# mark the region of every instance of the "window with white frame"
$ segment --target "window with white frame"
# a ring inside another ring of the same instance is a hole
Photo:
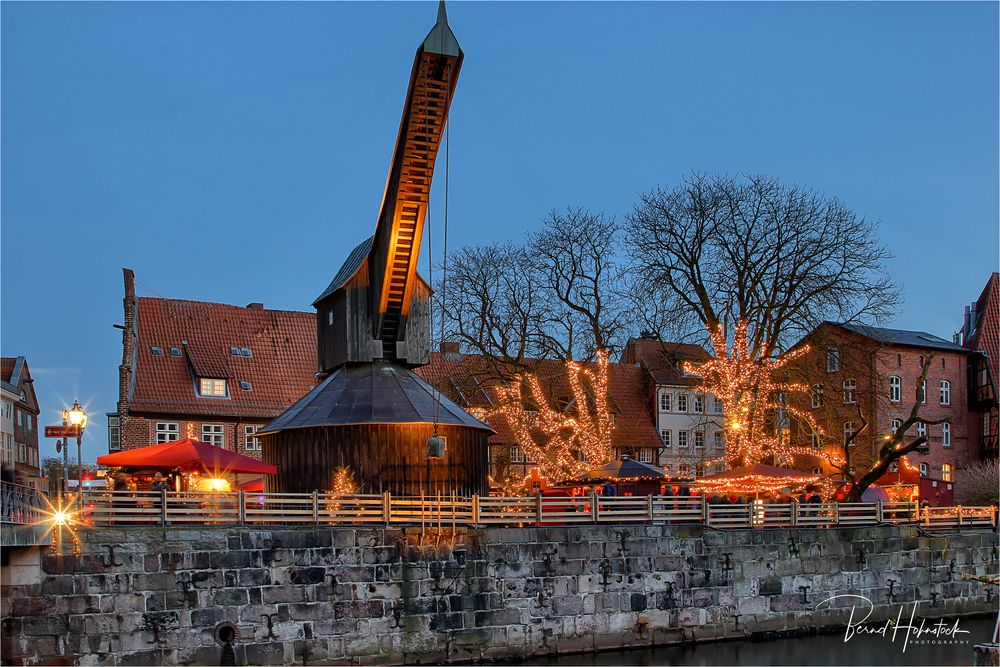
[[[918,421],[916,424],[916,432],[918,437],[923,437],[927,435],[927,427],[926,423],[922,421]]]
[[[819,408],[823,406],[823,388],[822,384],[815,384],[812,386],[811,399],[811,408]]]
[[[827,351],[827,372],[832,373],[840,370],[840,354],[838,348],[829,348]]]
[[[694,395],[694,411],[696,414],[700,414],[704,413],[704,396],[700,395]]]
[[[852,447],[856,444],[853,436],[855,428],[853,421],[846,421],[843,425],[843,437],[845,446]]]
[[[889,396],[891,402],[900,402],[901,398],[901,378],[898,376],[891,376],[889,384],[890,386]]]
[[[108,416],[108,441],[109,451],[118,451],[121,449],[120,434],[120,421],[117,415]]]
[[[223,397],[227,396],[227,384],[225,379],[213,378],[199,378],[199,395],[203,397]]]
[[[822,468],[817,466],[812,468],[812,474],[817,475],[823,474],[822,473]]]
[[[919,465],[920,476],[924,477],[928,477],[928,464],[922,461]]]
[[[694,444],[695,448],[704,448],[705,442],[705,433],[699,430],[694,432]]]
[[[202,424],[201,439],[205,443],[220,447],[225,447],[225,427],[221,424]]]
[[[660,431],[661,439],[663,443],[664,448],[670,448],[672,443],[671,442],[671,431],[665,429]]]
[[[856,395],[857,383],[855,379],[848,379],[843,381],[843,400],[844,404],[852,404],[856,403]]]
[[[891,435],[895,435],[901,426],[901,421],[898,419],[893,419],[891,423]]]
[[[724,449],[724,445],[723,434],[721,431],[716,431],[714,434],[714,448],[718,450]]]
[[[670,412],[671,408],[671,394],[662,390],[659,395],[659,408],[660,412]]]
[[[917,398],[921,404],[926,404],[926,380],[922,380],[917,390]]]
[[[4,401],[4,413],[6,418],[9,419],[12,417],[12,408],[13,404],[9,401]]]
[[[950,448],[952,443],[951,440],[951,424],[947,422],[943,422],[941,426],[942,440],[942,446]]]
[[[721,400],[717,395],[712,397],[713,410],[714,414],[723,414],[723,404]]]
[[[688,403],[687,399],[688,397],[686,393],[679,393],[677,396],[677,412],[687,412],[688,408]]]
[[[640,462],[647,463],[653,463],[653,450],[648,448],[642,448],[639,452],[639,458]]]
[[[248,451],[261,451],[260,437],[255,436],[260,427],[259,425],[244,425],[245,449]]]
[[[946,482],[953,482],[953,471],[954,473],[953,465],[949,463],[943,463],[941,467],[941,479]]]
[[[950,405],[951,401],[951,386],[949,381],[943,380],[940,383],[940,405]]]
[[[511,446],[509,452],[509,459],[511,463],[523,463],[524,459],[522,451],[520,447],[516,446]]]
[[[15,419],[17,426],[23,426],[23,412],[19,409],[15,408]]]
[[[680,464],[678,470],[679,474],[682,475],[688,475],[690,470],[690,466],[687,464]]]
[[[161,444],[178,440],[179,438],[179,423],[175,422],[156,422],[155,427],[155,440],[156,444]]]
[[[678,431],[678,448],[688,448],[688,431]]]

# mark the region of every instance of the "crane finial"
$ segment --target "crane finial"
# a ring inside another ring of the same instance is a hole
[[[447,13],[445,4],[445,0],[440,0],[438,10],[437,23],[448,25]]]

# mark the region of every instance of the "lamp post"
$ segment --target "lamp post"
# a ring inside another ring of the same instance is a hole
[[[82,434],[87,424],[88,418],[87,414],[75,399],[74,404],[71,409],[63,411],[63,420],[73,426],[78,427],[77,438],[78,460],[78,507],[82,507]]]

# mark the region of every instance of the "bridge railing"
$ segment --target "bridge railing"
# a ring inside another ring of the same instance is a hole
[[[37,522],[42,517],[42,512],[47,506],[43,494],[32,487],[8,482],[0,482],[0,522],[15,524],[29,524]]]
[[[530,497],[442,496],[342,495],[316,492],[309,494],[283,493],[131,491],[84,490],[84,521],[96,526],[121,525],[320,525],[399,524],[445,527],[476,525],[544,526],[594,524],[660,523],[704,525],[717,528],[845,527],[882,524],[915,524],[931,529],[976,526],[997,527],[997,507],[920,507],[915,503],[891,502],[847,503],[767,503],[756,501],[739,504],[708,503],[703,496],[536,496]]]

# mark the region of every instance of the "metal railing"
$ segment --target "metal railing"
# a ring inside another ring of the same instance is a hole
[[[95,526],[122,525],[317,525],[401,524],[446,527],[475,525],[542,526],[597,524],[660,523],[704,525],[716,528],[839,527],[882,524],[916,524],[929,528],[997,525],[997,507],[925,507],[909,502],[833,503],[771,503],[713,504],[701,496],[597,496],[551,497],[423,496],[361,495],[225,492],[123,491],[85,490],[83,520]]]
[[[14,524],[30,524],[39,521],[42,515],[42,510],[47,506],[43,494],[31,487],[8,482],[0,482],[0,522]]]

